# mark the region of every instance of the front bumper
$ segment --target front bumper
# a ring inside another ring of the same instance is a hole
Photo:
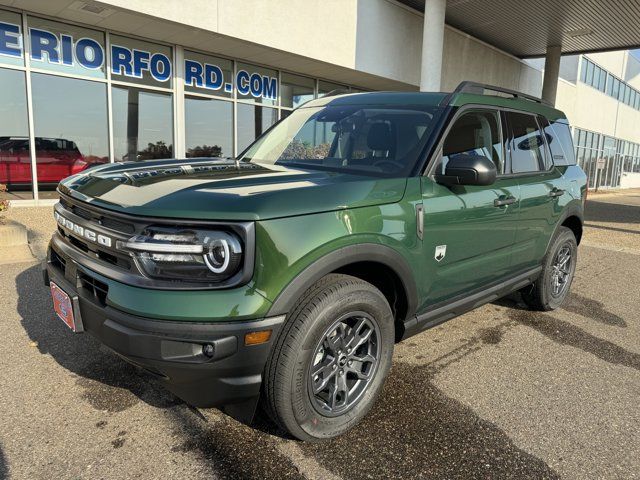
[[[73,298],[84,328],[106,346],[128,361],[152,373],[173,393],[191,405],[198,407],[218,407],[235,417],[245,421],[252,417],[259,395],[264,367],[278,332],[284,320],[284,316],[247,321],[212,322],[208,323],[198,322],[155,320],[130,314],[108,305],[107,294],[100,289],[105,287],[93,272],[57,251],[50,248],[43,274],[46,286],[51,280]],[[269,342],[257,345],[245,345],[245,334],[262,330],[273,330]],[[205,345],[213,345],[213,352],[208,356],[202,352]]]

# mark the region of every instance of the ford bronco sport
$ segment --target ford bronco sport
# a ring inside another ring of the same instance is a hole
[[[569,126],[563,113],[530,96],[503,89],[465,82],[452,93],[366,93],[330,96],[308,102],[271,128],[236,159],[198,159],[137,162],[99,166],[61,181],[55,212],[58,227],[50,243],[44,276],[58,314],[74,332],[87,331],[122,357],[156,376],[170,391],[196,407],[216,407],[248,423],[261,403],[275,422],[299,439],[315,441],[340,435],[358,423],[372,407],[390,368],[394,343],[517,290],[532,309],[551,310],[561,306],[574,276],[586,194],[586,176],[576,164]]]

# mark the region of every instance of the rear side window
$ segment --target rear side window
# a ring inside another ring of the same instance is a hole
[[[546,152],[545,143],[542,131],[538,124],[535,116],[529,114],[512,112],[507,112],[509,126],[511,133],[510,145],[511,159],[511,169],[512,173],[517,173],[534,172],[546,170]]]
[[[556,121],[550,123],[546,123],[545,132],[546,136],[551,152],[554,166],[561,166],[576,165],[575,151],[569,126],[565,123]]]

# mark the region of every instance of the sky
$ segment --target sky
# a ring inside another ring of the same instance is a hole
[[[635,49],[637,50],[632,50],[631,53],[633,55],[639,60],[640,60],[640,49]]]

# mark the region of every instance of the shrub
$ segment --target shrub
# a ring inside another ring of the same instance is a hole
[[[9,201],[6,199],[0,199],[0,212],[1,212],[7,209],[9,205]],[[2,184],[0,184],[0,195],[5,192],[7,191],[7,189],[6,185]]]

